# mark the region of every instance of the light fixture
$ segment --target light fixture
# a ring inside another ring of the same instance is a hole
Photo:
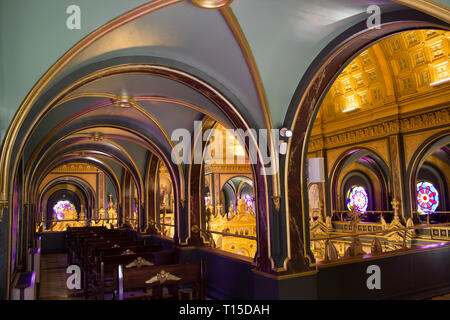
[[[356,110],[359,109],[355,106],[353,107],[351,107],[343,110],[342,112],[344,113]]]
[[[226,6],[230,5],[233,0],[191,0],[193,4],[201,8],[208,9],[217,9]]]
[[[448,82],[450,82],[450,77],[448,78],[447,78],[437,81],[430,83],[430,86],[436,86],[447,83]]]
[[[280,135],[283,137],[288,138],[292,137],[292,133],[293,135],[292,131],[286,128],[282,128],[280,131]]]
[[[113,102],[114,106],[121,108],[127,108],[131,107],[132,98],[128,96],[120,96],[119,99],[112,99],[112,104]]]
[[[279,141],[279,153],[282,155],[286,155],[287,151],[287,144],[288,146],[287,142],[283,141]]]

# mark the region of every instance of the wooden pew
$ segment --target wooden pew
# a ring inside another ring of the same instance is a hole
[[[81,251],[82,243],[85,238],[102,237],[109,237],[113,235],[118,236],[122,234],[116,230],[103,229],[99,230],[95,229],[96,230],[83,231],[70,233],[66,235],[66,245],[68,249],[68,259],[69,264],[73,264],[73,259],[80,256]]]
[[[119,264],[126,267],[140,258],[155,265],[166,265],[178,263],[178,252],[176,248],[171,250],[161,251],[150,251],[132,254],[128,254],[112,256],[103,256],[98,265],[98,280],[97,284],[98,288],[96,297],[99,299],[105,299],[105,293],[113,293],[115,287],[114,284],[115,273],[117,272]],[[138,265],[133,267],[139,267]]]
[[[136,299],[171,299],[180,300],[180,293],[185,291],[187,285],[192,286],[192,298],[195,300],[205,300],[205,264],[203,258],[199,263],[187,264],[164,265],[148,267],[129,269],[123,265],[119,265],[116,280],[119,300]],[[164,295],[164,288],[168,289],[170,295]],[[170,277],[164,281],[165,276]],[[155,281],[151,283],[145,283],[148,281]],[[133,292],[136,295],[129,295]]]
[[[125,247],[113,248],[109,246],[107,247],[97,247],[96,250],[95,255],[98,260],[101,260],[102,257],[107,256],[112,256],[121,255],[123,254],[125,250],[130,250],[136,253],[154,252],[159,251],[163,251],[162,243],[157,243],[159,244],[146,245],[142,245],[138,244],[134,245],[130,245]]]
[[[83,252],[81,258],[81,267],[83,276],[84,284],[83,288],[85,291],[85,296],[88,297],[89,291],[89,284],[90,280],[94,279],[92,271],[95,266],[95,258],[94,254],[97,247],[103,247],[108,246],[112,247],[117,246],[122,248],[126,248],[129,246],[140,246],[144,245],[144,240],[134,240],[124,237],[126,238],[112,238],[98,239],[84,242]]]

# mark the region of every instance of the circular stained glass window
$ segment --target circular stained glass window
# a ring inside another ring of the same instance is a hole
[[[417,184],[417,199],[418,211],[425,213],[428,213],[436,211],[439,204],[439,195],[436,187],[432,184],[426,181],[422,181]]]
[[[366,191],[364,187],[360,186],[353,186],[348,190],[347,195],[347,206],[350,211],[352,207],[356,207],[357,210],[361,212],[365,212],[367,210],[368,204],[368,196]]]
[[[67,201],[60,201],[56,203],[53,208],[53,211],[55,215],[58,220],[64,220],[66,216],[67,213],[73,213],[75,212],[75,208],[71,202]]]

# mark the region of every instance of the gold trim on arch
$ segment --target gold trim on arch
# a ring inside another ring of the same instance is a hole
[[[114,172],[110,166],[99,159],[95,159],[108,169],[117,185],[118,193],[121,194],[121,187],[118,179],[115,172]],[[60,160],[56,159],[49,167],[54,166],[50,171],[56,169],[62,162],[66,161],[66,159],[62,160]],[[31,199],[30,203],[31,203],[36,201],[35,196],[36,198],[36,194],[33,193],[30,197]],[[104,171],[97,165],[99,164],[93,164],[89,162],[89,164],[95,167],[99,170]],[[79,157],[80,161],[79,159],[78,161],[82,162],[86,160],[82,157]],[[37,189],[32,189],[38,193],[39,193],[39,190],[40,184]],[[74,160],[75,163],[77,160]]]
[[[376,33],[378,29],[372,29],[348,41],[343,45],[337,48],[327,59],[313,76],[304,92],[309,92],[314,84],[315,85],[317,78],[321,77],[325,66],[329,65],[332,60],[336,58],[345,48],[370,33]],[[311,257],[307,254],[306,231],[307,223],[301,223],[303,224],[303,255],[309,262],[309,266],[315,266],[318,264],[312,262],[313,257]],[[294,132],[295,125],[299,116],[300,106],[304,104],[305,96],[303,94],[299,102],[298,102],[290,129]],[[288,197],[286,193],[285,202],[287,218],[286,220],[287,230],[287,239],[290,239],[290,233],[289,222],[291,214],[290,214]],[[381,29],[389,27],[391,28],[396,25],[402,26],[406,24],[410,26],[415,25],[422,26],[424,23],[416,22],[411,22],[395,22],[388,25],[382,25]],[[287,193],[288,185],[289,161],[286,160],[284,174],[285,176],[284,187]],[[301,198],[302,215],[301,220],[305,222],[304,201],[305,196],[304,193],[303,188],[300,188]],[[288,251],[288,255],[284,262],[284,266],[286,269],[288,263],[291,258],[291,251],[290,240],[287,241]],[[289,160],[292,146],[292,139],[289,139],[285,158]],[[430,29],[434,27],[440,30],[442,27],[433,23],[429,23],[426,29]],[[317,108],[317,101],[321,101],[327,92],[324,91],[316,102],[315,108]],[[304,166],[302,165],[300,169],[300,177],[304,177]],[[301,153],[302,155],[306,153],[306,145],[304,142]],[[310,127],[314,124],[309,122],[306,129],[306,132],[310,131]],[[384,39],[392,35],[385,35],[380,38]],[[340,71],[336,73],[339,74],[345,68],[341,67]],[[366,48],[374,43],[373,41],[372,43],[367,45]],[[411,0],[404,0],[409,2]],[[364,50],[360,50],[361,53]],[[356,54],[351,59],[354,58]]]
[[[36,179],[37,181],[36,185],[40,186],[47,175],[51,173],[59,164],[65,161],[82,161],[92,157],[87,151],[84,156],[74,153],[69,152],[62,155],[62,158],[58,158],[53,160],[43,171]],[[106,164],[104,164],[108,170],[110,170],[116,183],[119,181],[113,170]],[[121,193],[121,189],[120,184],[118,188],[119,193]],[[100,160],[96,158],[94,159],[98,161],[103,164],[104,163]],[[39,190],[33,190],[38,194]],[[114,160],[116,161],[120,163],[120,161]],[[99,170],[104,171],[102,170],[97,167]]]
[[[202,85],[207,88],[223,101],[245,126],[245,129],[249,129],[247,122],[237,110],[222,94],[205,82],[191,75],[181,71],[167,67],[148,64],[138,64],[130,63],[104,68],[84,77],[73,83],[68,87],[63,90],[57,95],[43,108],[30,126],[24,138],[20,147],[19,153],[22,152],[24,145],[24,141],[27,141],[33,129],[43,116],[62,100],[67,99],[66,95],[73,91],[74,87],[78,88],[89,82],[101,77],[115,74],[136,72],[147,73],[159,73],[159,76],[177,81],[172,75],[177,74],[193,80],[194,82]],[[185,85],[188,86],[197,91],[198,91],[198,88],[189,83],[181,82]],[[252,134],[251,137],[255,144],[257,143],[256,138]],[[183,180],[179,189],[184,190]],[[258,153],[261,163],[263,163],[260,152]],[[261,167],[264,172],[266,167]],[[267,208],[269,208],[267,199]],[[266,186],[266,193],[267,191],[267,184]]]
[[[225,7],[220,10],[225,20],[233,34],[241,49],[243,55],[246,61],[256,89],[260,103],[261,109],[266,127],[269,130],[273,129],[273,124],[266,92],[251,48],[237,18],[230,7]],[[269,198],[273,199],[271,203],[275,205],[274,199],[281,198],[281,190],[280,175],[279,170],[271,176],[272,188],[272,195],[269,194],[267,188],[267,181],[265,181],[266,195],[267,199],[266,204],[266,215],[268,232],[267,236],[269,241],[267,245],[268,251],[268,256],[271,262],[271,268],[278,272],[280,268],[275,268],[275,263],[272,256],[272,250],[270,242],[270,220],[269,213],[271,206],[269,206]],[[279,161],[275,161],[275,151],[278,157],[278,147],[274,145],[272,138],[268,140],[269,153],[271,156],[271,163],[277,162]]]
[[[18,109],[8,129],[0,150],[0,207],[8,207],[8,203],[12,200],[12,186],[9,182],[9,174],[13,149],[15,141],[20,129],[32,107],[39,97],[47,87],[69,63],[85,49],[98,40],[110,32],[128,23],[148,14],[171,5],[184,1],[185,0],[156,0],[138,7],[114,19],[95,30],[75,45],[60,58],[40,79],[33,87],[24,100]],[[11,277],[11,232],[8,239],[8,256],[7,279]],[[10,295],[10,281],[8,280],[6,286],[6,298],[8,299]],[[12,219],[9,219],[9,231],[12,227]],[[17,161],[13,166],[13,173],[17,168]],[[11,214],[10,208],[8,213]]]
[[[267,130],[273,129],[273,124],[266,92],[258,67],[251,48],[237,18],[234,14],[233,10],[229,7],[225,7],[220,10],[226,22],[233,34],[237,42],[246,61],[256,89],[262,112]],[[280,187],[280,176],[278,172],[272,176],[273,194],[275,196],[280,196],[281,192]],[[273,159],[276,148],[273,143],[272,139],[268,139],[269,144],[268,147],[271,154]],[[270,160],[274,162],[274,159]]]
[[[49,110],[53,106],[57,104],[70,92],[72,87],[80,87],[84,84],[99,78],[114,74],[138,72],[143,73],[157,73],[160,77],[171,79],[178,82],[180,81],[173,76],[177,74],[191,80],[195,83],[200,84],[212,92],[225,103],[230,110],[239,120],[247,131],[250,128],[248,124],[231,102],[218,91],[207,83],[185,72],[167,67],[148,64],[139,64],[129,63],[105,68],[97,71],[81,79],[62,91],[55,97],[51,101],[43,110],[41,110],[37,118],[43,117]],[[272,269],[274,266],[274,262],[271,256],[270,240],[269,196],[267,182],[264,178],[264,186],[266,194],[266,204],[267,238],[268,255],[272,265]],[[183,80],[183,84],[203,94],[207,97],[209,96],[199,90],[198,87]],[[265,176],[266,167],[262,166],[261,165],[262,175]],[[250,137],[257,146],[256,137],[250,134]],[[29,129],[25,137],[24,141],[28,139],[31,130]],[[35,120],[29,128],[33,128],[39,120]],[[261,154],[258,150],[258,156],[260,160],[260,163],[263,163]],[[22,142],[20,152],[22,151],[24,143]],[[216,104],[216,106],[223,112],[222,108]],[[180,195],[183,196],[184,192],[180,192]],[[184,186],[181,184],[180,189]],[[231,118],[230,122],[234,122]]]
[[[172,148],[174,147],[173,143],[164,128],[156,118],[144,108],[135,102],[133,101],[140,101],[143,97],[142,101],[151,101],[154,97],[156,102],[160,100],[163,102],[178,104],[192,108],[196,110],[201,110],[201,108],[183,101],[175,99],[171,99],[148,96],[136,98],[130,100],[130,104],[152,121],[160,130],[163,134],[167,142]],[[93,98],[106,98],[111,100],[119,99],[120,97],[113,94],[97,92],[88,92],[86,93],[78,93],[67,96],[58,102],[52,107],[47,106],[51,110],[58,107],[66,102],[75,100],[75,99],[88,97]],[[31,159],[33,163],[40,150],[53,134],[66,124],[73,120],[73,118],[69,118],[61,123],[55,128],[49,132],[45,138],[39,144],[33,153]],[[184,172],[181,164],[177,164],[180,176],[184,176]],[[184,180],[180,178],[180,189],[184,192]],[[75,87],[79,83],[73,84],[69,88]],[[111,103],[101,106],[102,107],[108,106],[112,104],[112,100]],[[155,148],[160,152],[158,147],[151,145]],[[184,195],[182,195],[182,199],[184,199]],[[91,81],[97,80],[95,79]]]
[[[412,8],[430,15],[435,17],[445,22],[450,23],[450,9],[442,5],[431,0],[393,0],[393,1]]]
[[[111,145],[116,148],[130,160],[134,168],[137,172],[138,178],[139,178],[139,182],[142,192],[144,192],[143,187],[143,180],[139,168],[133,159],[130,155],[122,146],[107,138],[102,138],[101,141]],[[66,141],[70,138],[86,138],[88,141],[75,141],[77,142],[67,144],[64,148],[71,146],[75,146],[82,143],[95,144],[90,138],[92,138],[86,134],[72,134],[51,145],[54,146],[61,142],[62,143],[67,143]],[[36,172],[42,161],[46,156],[50,148],[45,151],[44,156],[39,159],[38,163],[35,168],[32,172],[32,178],[34,178]],[[49,155],[50,158],[61,150],[56,150]],[[71,149],[70,153],[74,153]],[[142,203],[143,205],[143,199],[141,199]]]
[[[97,29],[81,40],[68,51],[44,74],[31,90],[26,97],[17,111],[8,129],[1,149],[0,164],[0,202],[8,200],[8,178],[14,142],[27,115],[39,96],[43,93],[45,89],[72,60],[88,47],[101,38],[112,31],[124,25],[150,13],[174,4],[184,1],[185,0],[155,0],[130,11],[116,18]]]
[[[120,129],[134,134],[141,139],[149,144],[154,150],[146,149],[153,152],[152,153],[162,161],[165,162],[169,162],[162,151],[158,146],[153,144],[152,140],[149,139],[145,136],[141,136],[140,133],[131,128],[126,128],[122,126],[118,125],[107,125],[100,123],[88,126],[81,128],[62,137],[57,141],[50,146],[53,146],[61,141],[66,139],[73,135],[81,132],[81,131],[99,127],[106,127]],[[184,183],[184,175],[180,177],[181,182],[179,184]],[[181,175],[183,173],[182,171],[178,173]],[[180,196],[184,196],[184,194]]]

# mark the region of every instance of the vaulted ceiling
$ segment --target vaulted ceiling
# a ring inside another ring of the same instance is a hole
[[[450,32],[439,30],[415,30],[397,34],[381,41],[366,50],[353,59],[337,77],[324,99],[318,114],[313,130],[313,134],[333,132],[348,127],[350,121],[353,126],[365,123],[371,120],[386,118],[394,115],[422,110],[441,101],[448,101],[449,83],[444,81],[450,76],[449,58],[450,54]]]
[[[313,61],[330,42],[352,26],[367,21],[369,1],[363,0],[272,1],[268,0],[235,0],[222,9],[205,9],[190,1],[165,0],[145,1],[109,1],[107,6],[85,0],[77,2],[82,11],[82,27],[79,31],[64,28],[67,15],[63,14],[68,4],[64,2],[19,0],[20,5],[9,1],[1,1],[0,92],[0,135],[3,142],[8,126],[14,130],[6,140],[16,155],[23,154],[26,171],[36,178],[65,161],[90,160],[117,170],[125,168],[137,182],[145,175],[146,160],[151,153],[168,163],[173,145],[171,134],[176,129],[185,129],[192,133],[194,120],[210,119],[229,129],[237,123],[217,100],[221,100],[250,128],[278,128],[283,124],[296,88]],[[382,0],[376,3],[385,15],[402,10],[414,11],[399,1]],[[392,57],[369,48],[368,53],[376,69],[389,73],[380,63],[389,64]],[[389,94],[397,85],[395,76],[391,85],[382,85],[383,94]],[[172,176],[184,177],[184,166],[173,167]],[[17,114],[15,120],[11,123],[19,107],[27,112]],[[413,59],[413,51],[408,51],[409,57]]]

